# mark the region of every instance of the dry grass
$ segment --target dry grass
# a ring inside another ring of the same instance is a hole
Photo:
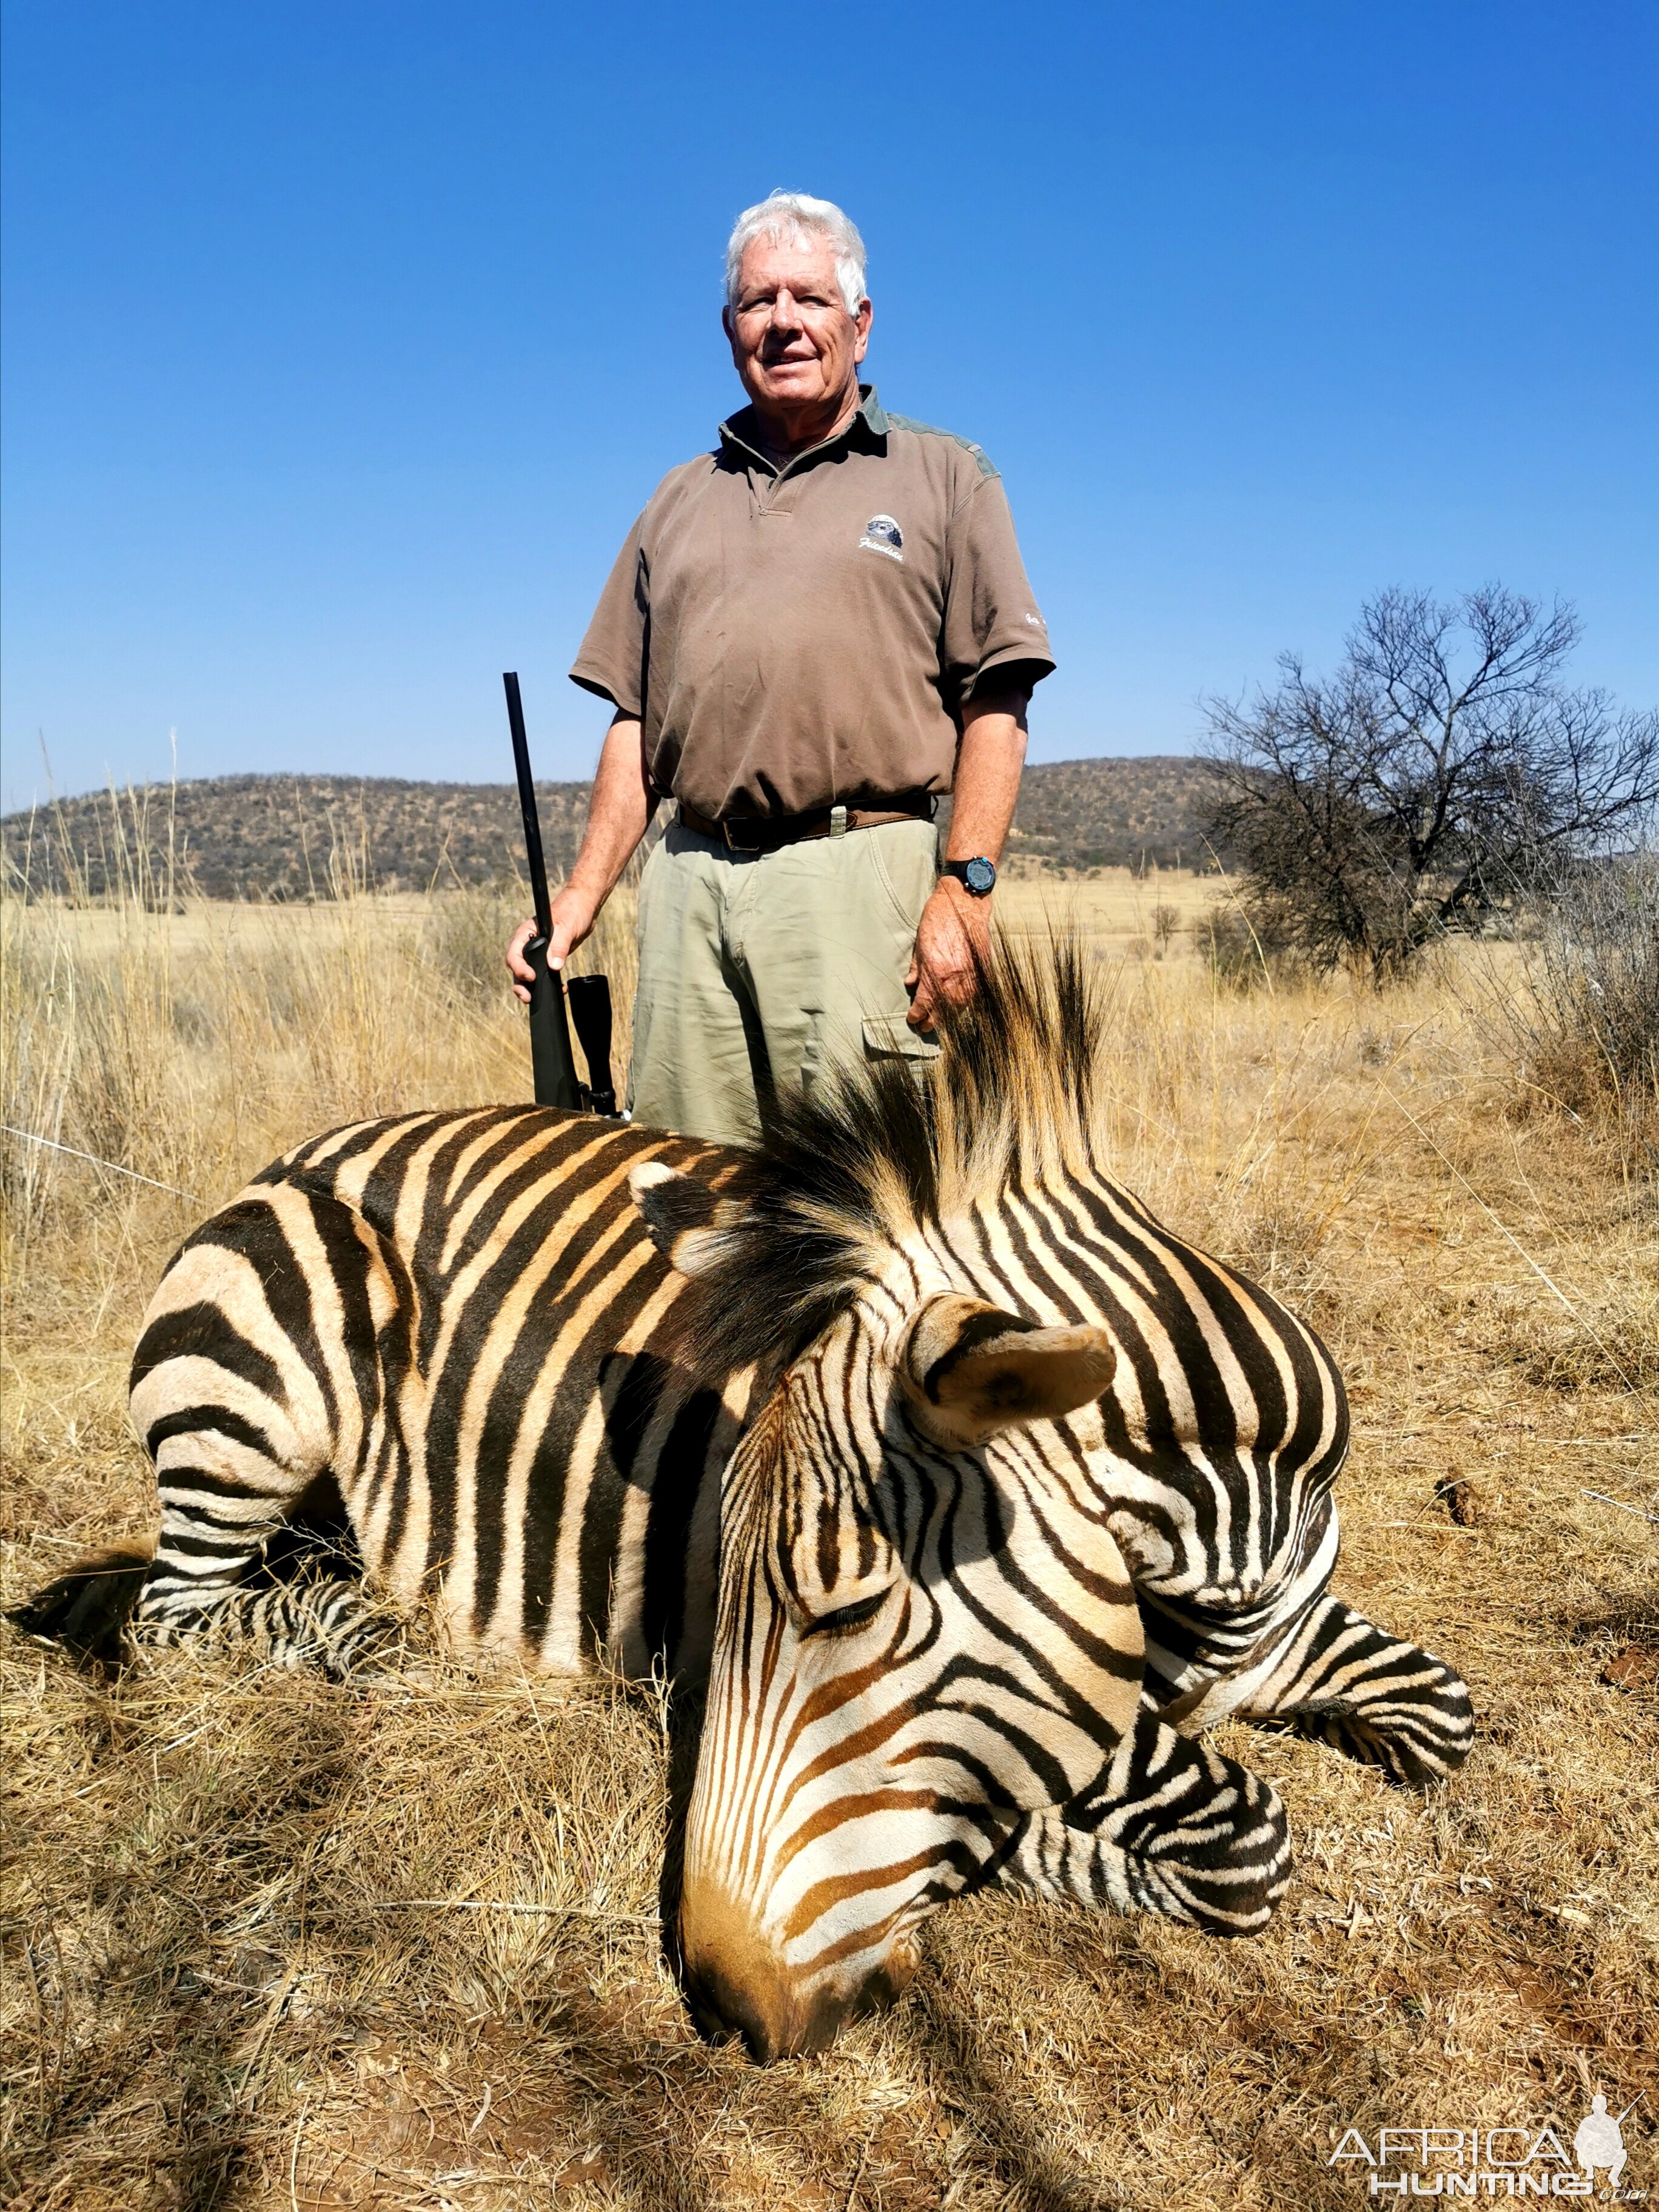
[[[5,1936],[5,2185],[32,2212],[256,2205],[754,2207],[1336,2207],[1370,2200],[1329,2151],[1347,2124],[1576,2124],[1595,2086],[1628,2103],[1629,2184],[1659,2186],[1655,2136],[1659,1527],[1587,1492],[1659,1515],[1659,1211],[1614,1136],[1519,1107],[1515,1075],[1463,1019],[1453,975],[1377,998],[1271,981],[1249,998],[1222,988],[1194,947],[1191,879],[1117,878],[1064,896],[1118,978],[1117,1128],[1125,1180],[1311,1313],[1346,1366],[1355,1407],[1340,1587],[1381,1622],[1444,1653],[1474,1686],[1480,1735],[1466,1772],[1426,1803],[1300,1740],[1229,1726],[1224,1747],[1272,1777],[1290,1805],[1299,1872],[1267,1936],[1227,1947],[1170,1926],[985,1898],[939,1917],[917,1989],[825,2057],[760,2070],[694,2040],[660,1958],[656,1905],[666,1798],[664,1714],[639,1690],[432,1678],[360,1694],[227,1659],[166,1654],[106,1685],[14,1638],[3,1649],[12,1810]],[[215,1202],[286,1142],[350,1114],[524,1094],[524,1030],[489,977],[496,913],[350,898],[331,910],[5,914],[4,1118]],[[160,1263],[201,1204],[6,1139],[6,1592],[18,1596],[95,1540],[148,1528],[148,1472],[124,1426],[123,1370]],[[1038,922],[1042,893],[1015,886],[1014,926]]]
[[[1630,1144],[1643,1150],[1650,1166],[1659,1167],[1659,849],[1650,848],[1567,872],[1551,901],[1521,918],[1534,939],[1528,990],[1482,989],[1485,979],[1478,971],[1469,978],[1474,1015],[1504,1040],[1536,1103],[1598,1123],[1620,1122]]]

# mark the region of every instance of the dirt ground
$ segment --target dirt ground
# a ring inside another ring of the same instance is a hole
[[[1549,2174],[1599,2090],[1625,2118],[1626,2188],[1659,2192],[1659,1194],[1640,1143],[1544,1105],[1480,1013],[1523,980],[1515,948],[1470,949],[1387,994],[1280,979],[1220,988],[1192,934],[1214,882],[1121,878],[1011,887],[1009,927],[1071,918],[1111,978],[1118,1010],[1110,1069],[1121,1174],[1176,1226],[1238,1261],[1313,1320],[1343,1364],[1355,1411],[1337,1587],[1379,1622],[1446,1656],[1472,1684],[1480,1730],[1468,1767],[1425,1801],[1297,1738],[1230,1724],[1217,1741],[1272,1779],[1289,1806],[1298,1872],[1267,1933],[1229,1946],[1165,1923],[984,1897],[936,1917],[913,1990],[822,2057],[760,2069],[697,2040],[660,1955],[666,1716],[658,1698],[626,1686],[428,1676],[362,1693],[227,1657],[163,1654],[103,1681],[8,1632],[0,1642],[7,1750],[3,2147],[5,2202],[40,2212],[222,2207],[713,2208],[1340,2208],[1376,2203],[1348,2130],[1514,2129],[1502,2150]],[[492,979],[496,907],[459,896],[300,913],[5,910],[3,1121],[130,1170],[129,1176],[4,1137],[3,1588],[10,1603],[92,1545],[150,1528],[148,1469],[125,1425],[124,1376],[139,1316],[173,1243],[282,1145],[359,1112],[524,1095],[525,1040]],[[597,953],[627,988],[625,913]]]

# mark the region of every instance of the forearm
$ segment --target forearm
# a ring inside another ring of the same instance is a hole
[[[964,708],[962,738],[958,751],[952,816],[944,857],[952,862],[983,856],[997,862],[1012,823],[1026,744],[1026,697],[1002,692],[976,708],[972,701]],[[939,998],[960,1001],[971,993],[976,975],[990,956],[990,899],[975,896],[954,877],[942,875],[922,916],[906,986],[913,994],[909,1021],[913,1029],[929,1030]]]
[[[582,845],[565,889],[579,896],[596,914],[612,891],[646,831],[652,810],[639,721],[618,715],[607,733],[595,778]]]
[[[952,812],[945,858],[963,860],[983,855],[998,863],[1013,819],[1027,743],[1025,696],[1016,694],[994,695],[978,708],[971,700],[963,710],[963,732],[957,758]]]

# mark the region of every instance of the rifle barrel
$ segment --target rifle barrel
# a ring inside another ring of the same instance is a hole
[[[537,932],[544,941],[551,937],[550,901],[518,677],[516,672],[504,672],[504,681]]]

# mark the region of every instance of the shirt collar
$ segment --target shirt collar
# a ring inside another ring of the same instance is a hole
[[[861,384],[861,404],[845,428],[834,437],[792,456],[785,470],[809,458],[817,458],[851,442],[866,443],[884,441],[889,430],[889,421],[880,404],[875,386]],[[755,440],[755,419],[753,406],[746,406],[718,426],[722,446],[729,450],[735,447],[774,473],[782,474]]]

